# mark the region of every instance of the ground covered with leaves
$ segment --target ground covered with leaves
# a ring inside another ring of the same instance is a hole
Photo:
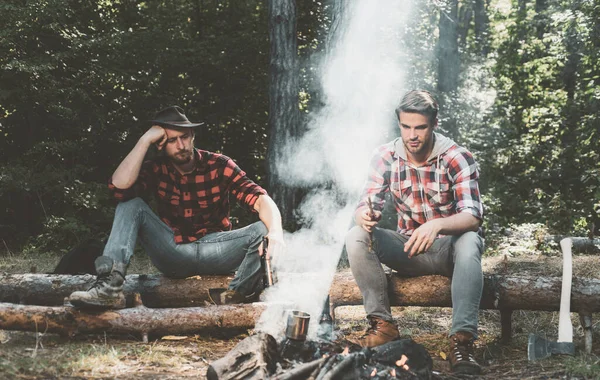
[[[70,339],[51,334],[11,331],[0,331],[0,377],[10,379],[161,379],[204,378],[209,364],[223,356],[252,331],[243,332],[237,335],[224,335],[222,331],[209,335],[157,337],[146,344],[135,336],[89,335]],[[481,379],[600,379],[600,315],[593,314],[593,352],[587,355],[584,350],[583,333],[577,314],[572,313],[576,356],[556,356],[536,362],[527,361],[527,342],[530,332],[556,340],[558,332],[558,312],[514,311],[513,316],[513,334],[511,343],[500,343],[500,313],[493,310],[481,310],[480,315],[479,339],[476,343],[476,357],[485,369]],[[561,259],[558,247],[543,245],[536,239],[540,226],[526,225],[488,240],[494,244],[488,247],[484,261],[484,270],[489,273],[502,271],[532,275],[560,276]],[[398,307],[392,310],[403,337],[410,337],[425,346],[434,360],[435,379],[455,379],[448,371],[447,356],[447,332],[451,323],[451,308]],[[338,307],[336,311],[336,338],[350,339],[361,334],[366,326],[362,307]],[[35,263],[37,272],[49,272],[58,259],[50,255],[42,261],[23,256],[0,259],[0,272],[26,273]],[[574,254],[574,276],[600,278],[600,255],[588,254]],[[135,257],[130,273],[146,273],[154,271],[143,257]]]

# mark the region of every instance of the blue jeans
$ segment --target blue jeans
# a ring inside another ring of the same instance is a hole
[[[214,274],[229,274],[236,270],[236,274],[228,288],[245,295],[251,294],[260,287],[262,276],[260,257],[258,252],[259,246],[268,232],[266,226],[260,221],[240,229],[209,234],[197,241],[185,244],[175,244],[173,231],[159,218],[141,198],[135,198],[128,201],[119,203],[116,209],[112,230],[104,251],[103,255],[110,257],[119,265],[127,266],[133,253],[138,237],[145,251],[155,266],[168,277],[183,278],[195,275]]]
[[[379,228],[373,229],[373,251],[369,251],[371,236],[362,228],[356,225],[346,235],[346,247],[352,272],[363,296],[365,310],[369,316],[376,316],[388,321],[393,321],[390,307],[387,278],[382,267],[382,263],[406,276],[416,276],[436,274],[452,277],[451,290],[453,311],[451,335],[459,331],[468,332],[477,338],[478,316],[479,306],[483,288],[483,275],[481,265],[481,258],[484,248],[484,240],[476,232],[467,232],[461,235],[437,238],[430,249],[422,254],[409,259],[408,254],[404,252],[404,245],[409,237],[393,231]]]

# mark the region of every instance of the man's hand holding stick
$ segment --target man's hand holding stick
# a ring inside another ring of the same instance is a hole
[[[369,210],[368,215],[371,220],[375,220],[375,216],[371,199],[369,196],[367,199],[367,205]],[[370,237],[369,250],[369,251],[373,251],[374,243],[373,231],[372,228],[369,232]]]

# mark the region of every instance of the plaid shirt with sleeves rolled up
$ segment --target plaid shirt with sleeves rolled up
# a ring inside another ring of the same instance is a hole
[[[144,162],[137,180],[134,185],[127,189],[117,189],[109,180],[109,188],[114,198],[121,202],[137,197],[147,198],[151,193],[155,196],[158,207],[158,214],[161,220],[173,230],[176,244],[189,243],[197,240],[210,233],[231,230],[229,196],[233,195],[238,202],[252,212],[256,212],[253,207],[259,196],[267,193],[264,189],[246,177],[246,173],[238,167],[232,159],[224,155],[195,149],[196,168],[191,173],[182,175],[165,156]]]
[[[375,210],[382,211],[385,194],[391,191],[391,196],[398,214],[397,232],[410,236],[414,230],[429,220],[446,217],[463,212],[470,213],[482,221],[483,209],[478,184],[479,175],[476,162],[470,152],[442,135],[434,133],[435,139],[433,150],[424,166],[417,167],[408,161],[401,138],[399,138],[376,149],[370,164],[368,178],[363,190],[357,209],[367,206],[367,198],[371,198]]]

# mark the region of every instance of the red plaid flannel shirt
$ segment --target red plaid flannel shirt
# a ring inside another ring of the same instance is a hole
[[[121,202],[137,197],[147,198],[149,194],[154,194],[158,207],[158,215],[173,231],[176,244],[193,242],[210,233],[231,230],[229,194],[233,195],[239,203],[255,213],[253,206],[260,195],[267,194],[265,190],[246,177],[246,173],[230,158],[224,155],[196,149],[196,169],[187,175],[181,175],[165,156],[144,162],[137,180],[133,186],[127,189],[117,189],[110,179],[109,188],[114,198]]]
[[[368,178],[363,190],[357,209],[366,206],[367,197],[370,197],[375,210],[382,211],[385,194],[390,191],[398,216],[397,232],[407,235],[429,220],[442,217],[447,217],[462,212],[470,213],[481,220],[483,216],[483,209],[478,184],[479,175],[476,162],[470,152],[436,133],[438,139],[442,138],[451,143],[450,147],[440,154],[430,158],[424,166],[416,167],[407,160],[400,157],[399,150],[404,150],[400,138],[377,148],[371,161]]]

